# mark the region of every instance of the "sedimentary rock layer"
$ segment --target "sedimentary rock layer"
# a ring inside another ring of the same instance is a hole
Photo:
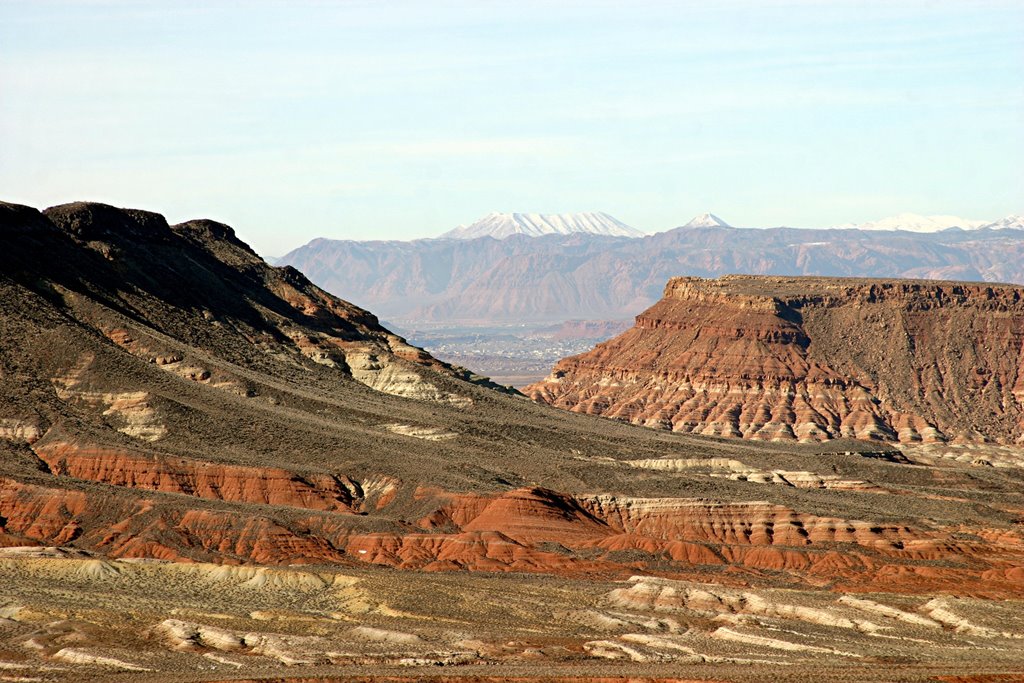
[[[818,441],[843,437],[900,442],[1019,442],[1024,429],[1024,288],[1016,286],[924,281],[727,276],[714,280],[675,277],[666,286],[663,299],[638,316],[634,328],[587,353],[562,360],[548,378],[527,389],[532,398],[563,408],[681,432],[771,440]]]

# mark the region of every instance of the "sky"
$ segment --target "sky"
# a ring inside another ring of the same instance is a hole
[[[41,207],[82,199],[158,211],[174,222],[205,216],[228,223],[263,255],[276,257],[316,237],[343,239],[406,239],[430,237],[494,211],[551,212],[604,211],[648,233],[673,228],[708,210],[737,226],[821,226],[867,221],[902,212],[994,219],[1024,210],[1024,2],[974,0],[634,2],[360,2],[96,1],[0,0],[0,199]]]

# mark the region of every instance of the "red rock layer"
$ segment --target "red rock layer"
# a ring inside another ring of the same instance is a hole
[[[799,585],[829,585],[848,591],[928,592],[945,591],[991,596],[1019,595],[1024,563],[1024,542],[1017,533],[973,529],[972,541],[957,540],[966,529],[929,531],[898,525],[880,525],[801,514],[785,507],[763,503],[718,504],[700,500],[619,498],[612,496],[574,497],[542,489],[521,489],[494,496],[430,493],[426,501],[437,505],[415,525],[386,532],[358,532],[351,525],[352,516],[325,511],[303,517],[263,515],[253,509],[170,508],[151,495],[74,491],[3,480],[0,484],[0,545],[74,545],[109,556],[273,564],[318,563],[364,563],[419,570],[523,571],[572,575],[623,576],[640,571],[672,576],[744,583],[782,580]]]
[[[515,490],[493,497],[432,492],[440,507],[419,521],[418,526],[446,532],[356,534],[339,543],[351,559],[409,569],[441,570],[454,568],[493,571],[539,571],[565,574],[621,572],[625,568],[678,575],[720,574],[723,569],[754,577],[766,572],[782,572],[799,583],[843,585],[844,590],[894,590],[903,585],[908,591],[963,590],[965,580],[974,582],[982,593],[1014,593],[1013,582],[1024,558],[1024,543],[1016,534],[976,531],[980,541],[964,542],[949,532],[924,531],[905,525],[883,525],[802,514],[786,507],[764,503],[722,503],[682,499],[643,499],[609,496],[571,496],[537,488]]]
[[[322,538],[299,532],[269,518],[250,512],[233,512],[209,510],[185,510],[158,505],[154,499],[52,488],[4,479],[0,481],[0,545],[64,545],[74,541],[76,545],[112,557],[141,557],[171,560],[186,559],[238,563],[285,564],[319,562],[344,562],[344,555]]]
[[[677,431],[757,439],[814,441],[843,437],[907,442],[944,440],[1014,442],[1022,438],[1024,387],[1024,287],[915,281],[729,276],[714,280],[675,278],[668,283],[662,300],[637,317],[635,327],[589,352],[560,362],[549,377],[526,390],[534,399],[573,411],[595,414]]]
[[[324,474],[303,476],[281,468],[227,465],[167,456],[145,455],[126,450],[83,446],[65,442],[54,442],[36,448],[35,452],[49,467],[53,474],[143,490],[177,493],[216,500],[286,506],[329,511],[352,512],[359,506],[361,492],[357,484],[346,477],[337,477]]]

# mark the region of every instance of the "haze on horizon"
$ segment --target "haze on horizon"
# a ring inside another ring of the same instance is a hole
[[[551,9],[543,3],[283,2],[142,3],[124,0],[0,2],[0,199],[43,207],[80,198],[159,211],[173,221],[205,216],[229,223],[262,254],[279,255],[315,237],[367,239],[431,237],[494,211],[542,212],[602,211],[645,231],[665,230],[709,210],[737,225],[827,226],[909,212],[993,219],[1024,210],[1024,8],[1019,2],[850,1],[724,2],[567,3]]]

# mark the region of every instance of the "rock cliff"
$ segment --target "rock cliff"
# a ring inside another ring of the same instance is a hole
[[[1024,433],[1024,288],[1006,285],[900,280],[869,280],[784,277],[727,276],[714,280],[675,277],[666,286],[663,299],[637,317],[634,328],[584,354],[562,360],[549,377],[527,389],[535,399],[573,411],[601,415],[680,432],[770,440],[817,441],[844,437],[897,442],[1018,442]]]

